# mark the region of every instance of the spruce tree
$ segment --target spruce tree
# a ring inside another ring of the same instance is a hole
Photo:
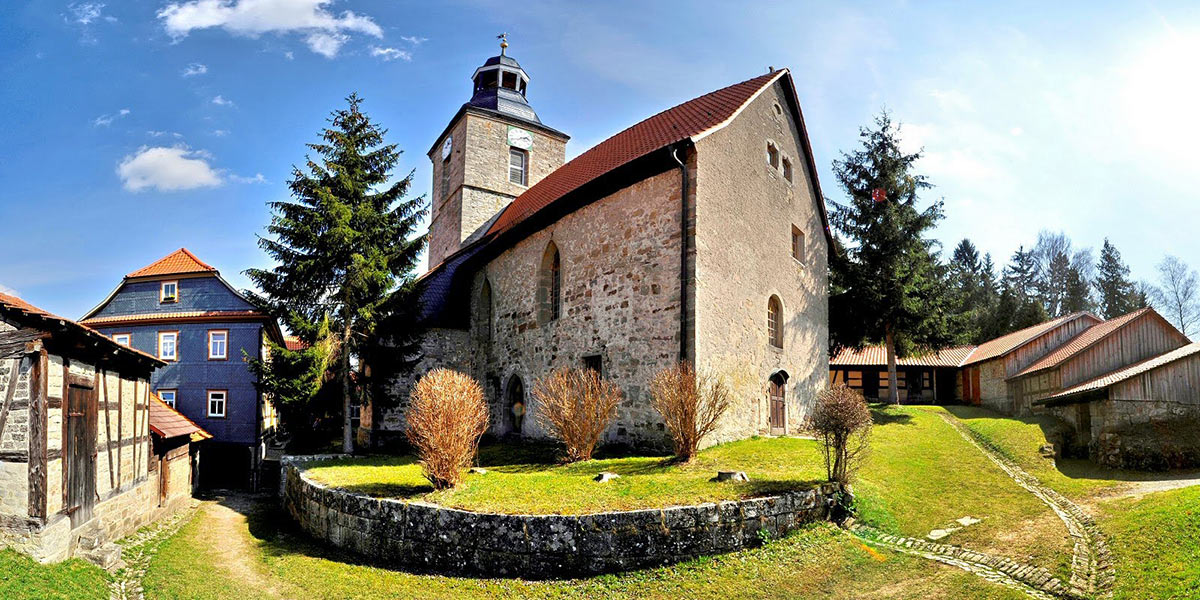
[[[954,327],[958,334],[955,341],[959,343],[980,343],[998,302],[990,254],[981,260],[977,248],[967,239],[963,239],[953,252],[949,267],[956,314]]]
[[[947,269],[936,260],[936,242],[924,237],[942,217],[942,205],[939,201],[922,210],[917,210],[918,192],[933,186],[913,169],[921,153],[907,154],[901,151],[898,128],[886,112],[875,118],[874,128],[860,128],[860,148],[833,162],[833,170],[848,199],[846,204],[832,203],[834,225],[848,242],[831,260],[831,338],[834,346],[859,347],[867,343],[884,342],[888,354],[889,401],[897,403],[896,357],[941,348],[952,342],[947,320],[950,306]]]
[[[1116,247],[1105,238],[1097,267],[1097,277],[1094,283],[1099,297],[1099,307],[1103,317],[1107,319],[1113,318],[1135,310],[1138,302],[1136,288],[1128,277],[1130,271],[1128,266],[1124,264]]]
[[[250,269],[246,273],[259,288],[267,305],[309,344],[327,346],[342,398],[343,451],[352,452],[351,410],[360,391],[379,390],[378,382],[364,381],[367,372],[380,380],[409,365],[416,342],[414,312],[400,308],[413,306],[414,273],[426,236],[416,233],[426,210],[424,197],[406,198],[413,174],[392,182],[391,172],[402,153],[395,144],[384,143],[385,131],[361,111],[361,100],[355,93],[347,98],[348,107],[334,111],[318,142],[306,145],[316,156],[306,156],[305,168],[294,167],[289,186],[294,201],[270,202],[274,214],[267,230],[273,238],[260,236],[259,245],[278,263],[272,270]],[[284,349],[274,348],[289,364],[297,360]],[[327,339],[320,339],[322,331],[328,331]]]

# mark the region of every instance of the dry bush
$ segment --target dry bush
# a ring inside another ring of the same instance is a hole
[[[621,389],[614,383],[604,380],[595,371],[565,368],[560,368],[537,382],[532,393],[537,402],[536,419],[550,436],[563,442],[566,447],[567,461],[571,462],[589,460],[602,434],[611,420],[622,397]]]
[[[870,430],[873,423],[869,409],[861,392],[839,384],[830,389],[824,390],[818,394],[818,401],[811,420],[811,427],[822,442],[822,450],[829,480],[844,483],[850,483],[868,451]]]
[[[731,406],[731,395],[727,386],[720,380],[706,373],[697,373],[691,363],[685,361],[659,371],[650,383],[650,388],[653,406],[663,418],[666,427],[672,437],[676,457],[685,462],[694,458],[702,439],[714,431],[720,418]]]
[[[416,449],[425,477],[439,490],[453,487],[461,482],[463,470],[471,464],[477,452],[479,440],[488,427],[489,411],[479,384],[469,376],[447,369],[435,369],[422,377],[413,389],[407,415],[406,437]]]

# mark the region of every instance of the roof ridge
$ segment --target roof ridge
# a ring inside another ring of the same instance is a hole
[[[1083,330],[1030,365],[1008,379],[1013,379],[1056,367],[1061,365],[1077,355],[1093,347],[1135,321],[1142,316],[1153,311],[1149,306],[1094,324]],[[1069,348],[1073,343],[1105,326],[1111,326],[1085,345],[1070,351],[1052,362],[1042,365],[1044,361]]]
[[[205,272],[219,272],[216,268],[206,263],[184,247],[180,248],[148,264],[125,275],[125,279],[154,276],[161,276],[188,273]],[[186,265],[190,261],[193,266]]]
[[[1067,388],[1047,398],[1063,398],[1087,391],[1109,386],[1126,380],[1152,369],[1172,363],[1192,355],[1200,351],[1200,342],[1193,342],[1174,349],[1110,371]],[[1161,360],[1149,368],[1144,368],[1149,364]],[[1109,378],[1113,378],[1101,384],[1099,383]]]

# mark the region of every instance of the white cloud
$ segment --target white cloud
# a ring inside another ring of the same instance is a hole
[[[391,47],[370,46],[370,52],[371,56],[378,57],[385,61],[389,61],[397,59],[401,59],[406,61],[410,61],[412,57],[410,52]]]
[[[428,40],[428,38],[415,36],[401,36],[400,39],[406,42],[415,46],[420,44]]]
[[[255,37],[264,33],[299,33],[305,35],[305,41],[312,50],[327,57],[334,57],[349,37],[346,33],[353,32],[383,38],[383,30],[369,17],[346,10],[337,16],[325,8],[333,0],[190,0],[182,2],[173,2],[156,13],[167,33],[177,39],[185,37],[194,30],[218,27],[234,35]]]
[[[310,34],[306,37],[305,42],[313,52],[329,58],[334,58],[338,53],[342,45],[349,40],[349,36],[336,32],[328,32],[318,31]]]
[[[227,136],[230,132],[227,130],[222,129],[212,130],[212,135],[218,137],[222,137]]]
[[[125,189],[136,192],[148,189],[155,189],[159,191],[174,191],[217,186],[222,183],[221,175],[209,165],[210,154],[200,151],[191,151],[186,146],[166,147],[154,147],[142,146],[136,153],[125,156],[115,170],[123,182]]]
[[[205,74],[208,70],[206,65],[199,63],[190,63],[182,72],[182,77],[188,77]]]
[[[211,101],[214,105],[229,107],[234,105],[233,101],[226,99],[221,95],[216,95]]]
[[[0,293],[9,294],[7,295],[15,296],[19,297],[19,293],[13,288],[0,283]]]
[[[98,117],[93,120],[93,126],[98,127],[111,125],[116,120],[127,116],[131,111],[127,108],[122,108],[115,114],[105,114]]]
[[[71,4],[67,6],[70,13],[70,19],[75,23],[86,26],[91,24],[102,16],[102,10],[106,5],[102,3],[85,2],[87,3]]]
[[[145,133],[152,137],[160,137],[168,135],[178,139],[183,137],[181,133],[175,132],[170,132],[159,130],[149,130]]]
[[[232,175],[228,178],[232,181],[239,183],[253,184],[254,183],[266,183],[266,180],[261,173],[257,173],[251,177],[247,177]]]
[[[290,51],[286,51],[288,52],[284,52],[284,56],[289,60],[293,60],[294,58],[294,53]]]

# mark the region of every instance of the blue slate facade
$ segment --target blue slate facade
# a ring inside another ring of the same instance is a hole
[[[180,313],[178,319],[156,318],[151,322],[140,320],[130,323],[105,323],[92,326],[107,336],[124,333],[131,334],[131,347],[159,357],[158,332],[177,331],[177,359],[152,373],[151,383],[153,390],[176,389],[176,408],[214,436],[213,442],[257,446],[262,442],[262,399],[255,387],[256,379],[246,363],[246,357],[259,357],[264,346],[269,322],[264,318],[239,317],[228,321],[197,314],[218,311],[253,312],[254,307],[220,280],[216,274],[195,277],[169,276],[147,280],[125,281],[103,306],[88,316],[84,322],[115,317],[138,316],[156,317]],[[214,330],[228,331],[227,360],[209,359],[208,333]],[[208,394],[209,390],[226,390],[226,417],[208,417]],[[178,281],[178,302],[160,303],[161,281]]]

